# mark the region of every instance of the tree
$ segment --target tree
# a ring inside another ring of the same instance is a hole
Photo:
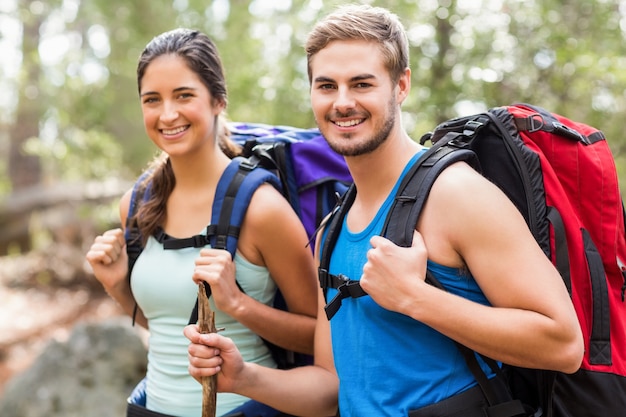
[[[42,14],[43,10],[37,8],[33,3],[40,3],[30,0],[22,0],[22,7],[31,10],[31,13],[22,13],[23,30],[22,55],[23,59],[19,82],[21,86],[19,90],[15,121],[10,130],[10,140],[8,170],[13,191],[18,191],[37,184],[42,180],[41,166],[37,157],[27,154],[24,149],[27,141],[31,138],[39,136],[39,123],[42,118],[44,111],[43,105],[45,100],[39,88],[42,74],[38,51],[39,43],[39,31],[43,18]]]
[[[104,0],[51,1],[16,0],[23,32],[21,73],[14,116],[5,130],[11,138],[4,164],[11,179],[13,191],[36,184],[115,177],[133,179],[156,151],[143,130],[135,74],[137,59],[144,45],[158,33],[182,26],[203,30],[215,40],[221,52],[229,89],[228,115],[231,120],[310,127],[315,125],[309,104],[308,83],[303,45],[307,33],[317,19],[345,1],[273,0],[139,0],[127,3]],[[402,20],[409,36],[413,91],[403,106],[404,121],[409,132],[416,140],[442,120],[514,102],[529,102],[603,129],[613,149],[620,173],[625,169],[626,140],[621,135],[621,119],[626,106],[626,76],[624,72],[626,1],[584,0],[491,0],[471,1],[449,0],[360,0],[392,9]],[[60,39],[64,46],[53,59],[42,60]]]
[[[28,9],[31,13],[22,13],[23,31],[23,40],[21,49],[23,59],[19,79],[22,88],[19,89],[15,120],[9,131],[8,174],[11,188],[14,193],[19,193],[40,183],[42,179],[42,170],[39,158],[26,152],[25,147],[28,140],[39,136],[39,124],[44,112],[45,97],[43,97],[39,87],[42,73],[38,55],[39,38],[39,31],[43,18],[42,13],[44,9],[38,8],[39,2],[23,0],[21,6]],[[3,238],[0,242],[0,253],[5,253],[8,248],[8,242],[13,241],[22,253],[31,249],[31,243],[28,231],[30,212],[18,212],[13,215],[4,217],[0,221]]]

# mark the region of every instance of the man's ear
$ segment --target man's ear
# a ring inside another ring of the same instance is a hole
[[[400,76],[397,83],[397,95],[396,99],[398,104],[402,104],[408,95],[410,91],[411,83],[411,70],[407,67],[404,71]]]

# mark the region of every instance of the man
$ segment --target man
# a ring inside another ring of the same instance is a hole
[[[418,411],[470,390],[477,385],[454,341],[501,362],[521,366],[571,372],[578,370],[583,354],[582,334],[562,279],[535,242],[519,212],[501,191],[463,162],[452,165],[441,174],[434,185],[414,233],[412,248],[402,248],[379,236],[397,186],[408,168],[424,151],[402,128],[401,107],[411,88],[407,37],[397,17],[384,9],[365,6],[344,6],[315,25],[306,43],[312,107],[318,126],[333,149],[345,157],[357,189],[356,199],[349,210],[331,258],[330,273],[358,279],[368,296],[346,300],[329,323],[323,308],[334,292],[330,289],[326,299],[320,294],[315,341],[315,365],[282,372],[243,362],[233,342],[217,334],[199,335],[195,325],[184,329],[190,341],[190,373],[197,378],[218,373],[218,390],[238,392],[295,415],[336,415],[338,407],[341,417],[432,415]],[[443,291],[425,283],[426,267],[447,287]],[[481,410],[455,410],[466,417]]]

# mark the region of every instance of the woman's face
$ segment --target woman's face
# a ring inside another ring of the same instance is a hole
[[[208,143],[212,146],[213,142],[216,116],[223,110],[224,104],[214,99],[198,75],[188,66],[183,58],[174,54],[157,56],[148,66],[141,81],[140,92],[140,97],[144,123],[147,134],[154,143],[173,158],[195,150]]]

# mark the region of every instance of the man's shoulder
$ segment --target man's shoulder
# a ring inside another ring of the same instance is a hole
[[[445,168],[438,176],[433,186],[433,190],[436,187],[439,191],[461,192],[466,191],[468,187],[480,187],[489,184],[489,181],[467,163],[462,161],[458,161]]]

